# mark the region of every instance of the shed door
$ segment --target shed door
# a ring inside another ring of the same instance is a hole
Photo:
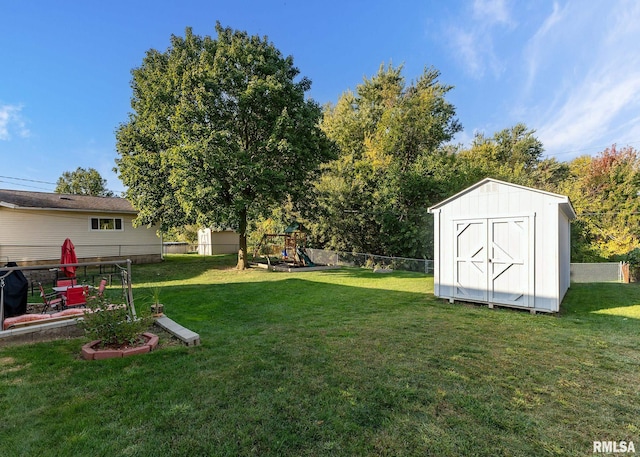
[[[489,302],[494,303],[528,307],[530,303],[529,262],[530,243],[534,241],[529,238],[529,221],[527,216],[517,218],[489,219],[488,223],[489,233],[489,247],[488,252],[489,274],[488,278],[489,292]]]
[[[530,303],[530,285],[529,278],[530,262],[529,255],[531,242],[528,217],[454,221],[455,235],[454,258],[454,297],[458,299],[528,307]]]
[[[487,248],[487,220],[480,220],[454,221],[455,234],[454,285],[454,297],[463,300],[487,301],[487,263],[488,259]]]

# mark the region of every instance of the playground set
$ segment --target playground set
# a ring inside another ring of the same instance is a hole
[[[281,266],[288,268],[296,268],[313,267],[317,266],[310,258],[306,251],[306,232],[301,224],[297,223],[292,223],[280,234],[264,234],[260,241],[255,248],[253,256],[254,260],[260,267],[261,261],[255,260],[262,256],[266,261],[267,267],[274,268]]]

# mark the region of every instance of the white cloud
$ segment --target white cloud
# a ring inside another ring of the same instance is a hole
[[[627,37],[633,36],[637,37],[640,30],[640,3],[635,0],[625,0],[620,3],[619,7],[613,10],[611,14],[612,23],[613,27],[605,27],[608,31],[606,38],[606,46],[613,46],[624,45]],[[636,43],[625,43],[628,45],[637,47],[637,41]]]
[[[640,57],[637,51],[637,44],[640,40],[640,6],[634,2],[620,1],[586,11],[582,2],[568,2],[563,9],[557,7],[530,41],[529,54],[529,78],[525,90],[532,90],[531,97],[538,97],[539,101],[532,110],[538,113],[535,125],[548,153],[558,155],[595,146],[601,147],[616,142],[620,145],[639,140],[640,128],[632,120],[637,119],[640,112]]]
[[[8,128],[9,118],[11,114],[12,109],[8,106],[0,106],[0,140],[5,140],[9,138]]]
[[[30,133],[26,126],[26,124],[21,115],[22,106],[16,105],[0,105],[0,140],[8,141],[14,132],[21,137],[28,137]]]
[[[481,52],[483,52],[479,49],[477,39],[472,32],[468,32],[464,30],[456,29],[452,29],[451,32],[453,40],[453,43],[457,51],[457,57],[465,67],[467,72],[476,77],[481,77],[484,72],[484,66],[482,61]]]
[[[550,15],[546,18],[541,26],[530,40],[525,51],[525,58],[527,62],[528,72],[525,92],[528,93],[535,78],[539,67],[539,61],[543,52],[549,49],[547,46],[548,36],[557,24],[560,24],[565,15],[565,10],[561,10],[558,4],[554,2],[553,6],[553,10]]]
[[[610,132],[617,131],[616,122],[629,125],[625,119],[619,120],[619,116],[630,106],[638,106],[640,90],[640,72],[613,78],[609,77],[600,70],[586,77],[581,85],[574,90],[561,107],[539,131],[540,136],[547,149],[551,151],[559,151],[563,149],[581,147],[612,136]]]
[[[502,24],[512,25],[513,21],[507,7],[505,0],[474,0],[473,9],[474,16],[479,20],[485,22],[485,21],[492,25],[497,23]]]
[[[470,16],[461,17],[459,22],[448,28],[447,32],[455,57],[470,76],[477,79],[483,78],[488,70],[497,78],[504,70],[505,66],[496,55],[494,43],[494,32],[497,27],[503,27],[513,28],[516,24],[509,11],[505,0],[474,0]]]

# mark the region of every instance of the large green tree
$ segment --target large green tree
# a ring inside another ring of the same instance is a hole
[[[57,181],[57,185],[54,192],[59,193],[110,197],[114,195],[112,191],[108,190],[106,187],[107,180],[103,179],[99,172],[93,168],[86,169],[79,167],[74,171],[65,171]]]
[[[594,156],[580,156],[569,163],[569,176],[561,185],[559,190],[570,197],[578,215],[578,219],[573,225],[573,261],[589,261],[615,258],[619,258],[636,248],[640,247],[640,153],[631,146],[620,148],[613,145]]]
[[[486,177],[491,177],[523,185],[550,190],[554,190],[568,175],[568,165],[559,162],[554,158],[542,159],[544,150],[542,142],[535,135],[535,131],[527,128],[525,124],[519,123],[509,128],[506,128],[495,133],[492,137],[488,137],[483,133],[476,133],[471,146],[467,149],[460,151],[458,157],[467,163],[471,173],[478,179]]]
[[[404,256],[421,257],[429,254],[432,238],[426,229],[430,219],[427,213],[428,206],[449,194],[459,180],[456,170],[455,156],[442,148],[461,128],[455,116],[455,109],[444,97],[452,87],[439,82],[439,72],[432,68],[426,69],[414,83],[406,84],[401,68],[382,65],[376,75],[341,96],[336,105],[327,107],[321,127],[340,149],[340,157],[326,167],[315,187],[315,203],[311,205],[314,234],[317,242],[335,249]]]
[[[117,168],[120,178],[127,187],[127,196],[139,211],[137,222],[141,224],[158,223],[163,230],[190,223],[236,227],[240,234],[238,268],[247,267],[247,222],[292,195],[302,193],[320,164],[332,157],[332,146],[318,126],[322,114],[319,105],[304,97],[312,82],[306,78],[300,78],[291,56],[285,58],[268,39],[222,27],[218,22],[216,26],[217,38],[195,36],[188,27],[184,38],[172,35],[170,48],[164,52],[149,50],[140,67],[133,70],[131,106],[133,110],[128,121],[117,128]]]

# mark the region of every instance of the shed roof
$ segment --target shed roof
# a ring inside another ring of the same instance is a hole
[[[118,213],[131,213],[135,214],[137,212],[127,199],[116,197],[104,197],[38,192],[15,190],[8,190],[0,189],[0,207],[5,207],[14,209],[31,210],[78,211],[88,211]]]
[[[489,183],[495,183],[504,185],[519,189],[542,194],[558,199],[558,203],[561,209],[571,221],[577,217],[575,210],[572,205],[569,197],[562,195],[538,189],[533,188],[489,178],[486,178],[473,185],[438,203],[432,206],[428,210],[429,212],[433,212],[452,201],[459,198],[472,191]]]

